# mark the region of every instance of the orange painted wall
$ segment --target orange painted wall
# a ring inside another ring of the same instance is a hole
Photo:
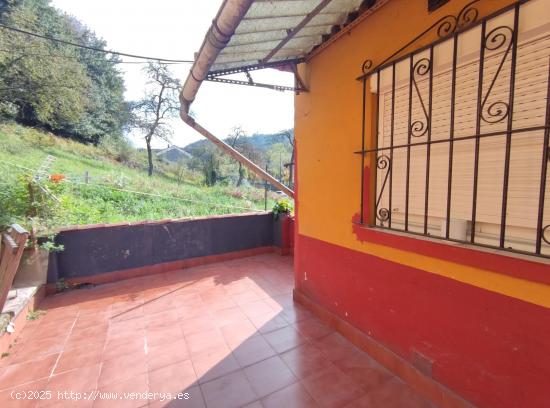
[[[357,81],[364,59],[380,62],[442,17],[449,14],[456,15],[470,1],[452,0],[432,14],[427,13],[427,0],[390,0],[387,4],[299,67],[310,90],[295,97],[295,134],[297,142],[297,208],[295,254],[296,290],[409,362],[413,361],[413,350],[417,350],[434,360],[432,378],[478,406],[497,407],[550,407],[550,392],[545,381],[550,373],[550,261],[525,257],[432,241],[360,227],[352,222],[360,210],[360,156],[352,153],[361,149],[362,83]],[[475,4],[481,18],[512,4],[512,0],[480,0]],[[437,39],[435,31],[405,52],[410,52]],[[547,2],[550,10],[550,0],[531,0]]]
[[[295,97],[295,133],[297,141],[299,159],[298,172],[298,234],[357,251],[508,296],[550,309],[550,283],[524,277],[512,276],[446,259],[413,252],[394,246],[358,239],[353,230],[352,217],[359,212],[360,200],[360,156],[352,153],[361,149],[361,120],[362,84],[355,78],[361,74],[361,65],[365,59],[372,59],[376,65],[443,16],[450,14],[456,15],[470,1],[466,0],[453,0],[431,14],[427,10],[427,0],[392,0],[364,21],[316,55],[300,68],[310,90]],[[513,3],[509,0],[482,0],[475,4],[481,18]],[[434,31],[410,47],[409,52],[435,40],[437,36]],[[550,263],[537,260],[539,267],[550,269]]]

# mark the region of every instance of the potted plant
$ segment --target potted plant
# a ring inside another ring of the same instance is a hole
[[[291,239],[290,234],[291,214],[293,209],[292,202],[287,198],[284,198],[277,200],[272,210],[274,218],[274,234],[273,238],[275,247],[279,247],[282,255],[289,253],[291,244],[290,245]]]

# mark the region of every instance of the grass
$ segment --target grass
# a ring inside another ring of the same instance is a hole
[[[42,316],[46,314],[46,311],[39,309],[35,309],[37,310],[29,311],[26,317],[27,320],[32,321],[39,319]]]
[[[264,208],[264,190],[249,187],[219,186],[209,187],[202,185],[200,176],[187,171],[185,179],[178,184],[175,175],[169,173],[164,164],[157,163],[158,172],[149,178],[144,167],[136,168],[135,162],[126,164],[118,162],[102,149],[55,136],[42,131],[9,123],[0,125],[0,189],[16,185],[24,173],[33,174],[50,154],[56,159],[48,170],[48,174],[62,174],[67,179],[54,190],[59,202],[61,216],[52,221],[55,228],[75,225],[175,218],[247,212]],[[10,221],[25,224],[23,214],[10,214]],[[84,175],[87,171],[90,178],[89,184],[84,183]],[[268,208],[272,208],[275,197],[269,197]],[[137,156],[138,160],[145,162],[145,158]]]

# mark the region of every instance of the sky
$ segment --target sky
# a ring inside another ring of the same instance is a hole
[[[221,0],[81,0],[52,0],[52,5],[76,17],[107,42],[107,48],[116,51],[169,59],[192,60],[221,4]],[[191,108],[197,122],[219,137],[226,137],[234,127],[241,126],[248,134],[261,133],[273,133],[293,127],[294,105],[292,92],[282,92],[238,85],[204,82]],[[127,100],[136,100],[143,96],[146,78],[141,71],[142,64],[120,64],[125,79]],[[177,118],[172,121],[173,132],[172,143],[181,146],[203,138]],[[253,80],[293,86],[293,79],[291,74],[270,70],[252,72]],[[191,64],[170,66],[174,75],[184,83]],[[143,147],[144,143],[136,133],[129,136],[136,146]],[[156,141],[154,147],[166,147],[166,141]]]

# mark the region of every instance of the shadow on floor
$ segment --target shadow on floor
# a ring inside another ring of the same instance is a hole
[[[48,312],[41,319],[28,323],[9,356],[0,360],[0,403],[1,407],[22,406],[169,407],[355,407],[428,407],[432,406],[401,381],[292,300],[293,279],[292,258],[269,254],[132,279],[49,297],[40,306]],[[18,400],[13,397],[22,391],[50,391],[42,400]]]

